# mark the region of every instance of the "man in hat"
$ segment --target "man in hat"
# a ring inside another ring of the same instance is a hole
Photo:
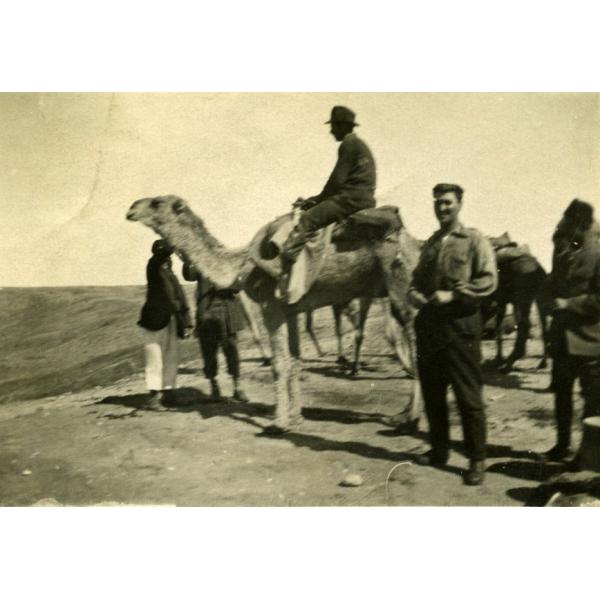
[[[482,392],[482,377],[480,365],[480,344],[482,324],[479,302],[494,292],[497,286],[497,273],[494,253],[490,242],[478,230],[466,227],[458,220],[462,205],[463,189],[456,184],[437,184],[433,190],[434,208],[440,227],[427,241],[422,249],[409,292],[409,301],[420,310],[415,320],[418,368],[429,427],[430,451],[417,457],[416,463],[427,466],[444,466],[448,460],[450,445],[448,408],[446,395],[449,384],[453,389],[461,416],[465,451],[470,461],[470,466],[465,478],[467,485],[479,485],[483,482],[486,456],[486,423]]]
[[[299,198],[296,205],[301,207],[303,212],[297,224],[282,247],[281,256],[285,270],[289,275],[289,269],[296,260],[304,245],[314,232],[334,222],[340,221],[356,211],[375,206],[374,194],[376,183],[376,170],[373,156],[367,145],[354,133],[354,128],[359,125],[355,120],[355,115],[348,107],[336,106],[332,108],[330,120],[325,123],[331,125],[330,132],[340,144],[338,152],[338,159],[332,173],[320,194],[306,199]]]

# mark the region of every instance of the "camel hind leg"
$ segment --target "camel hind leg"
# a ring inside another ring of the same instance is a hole
[[[305,329],[309,336],[314,346],[319,357],[323,357],[324,353],[314,332],[313,327],[313,315],[312,311],[307,311],[305,314]],[[297,356],[300,357],[300,355]]]
[[[372,298],[365,297],[360,299],[360,305],[358,315],[355,324],[354,351],[353,361],[351,371],[351,375],[356,375],[360,367],[360,361],[359,363],[361,349],[364,338],[364,331],[367,318],[372,302]]]

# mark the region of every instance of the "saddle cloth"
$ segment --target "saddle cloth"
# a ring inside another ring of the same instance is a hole
[[[350,241],[359,245],[367,241],[384,238],[392,232],[401,228],[402,224],[397,206],[383,206],[378,208],[371,208],[356,212],[340,223],[330,225],[316,232],[306,244],[293,267],[290,276],[287,295],[287,304],[294,304],[304,296],[318,277],[329,252],[334,251],[335,244],[337,251],[343,251],[344,242]],[[257,302],[264,301],[273,294],[276,287],[276,281],[282,273],[282,267],[279,252],[294,225],[294,213],[289,213],[276,219],[259,230],[250,243],[249,257],[256,266],[245,279],[245,284],[248,294]]]

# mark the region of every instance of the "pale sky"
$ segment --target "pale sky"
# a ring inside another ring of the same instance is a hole
[[[465,188],[463,222],[493,236],[508,230],[515,241],[528,244],[544,265],[549,266],[551,232],[568,202],[578,196],[600,209],[600,119],[597,94],[408,94],[335,93],[275,94],[255,93],[225,94],[0,94],[0,158],[2,166],[0,197],[5,233],[1,239],[0,286],[144,284],[145,267],[154,233],[140,224],[124,221],[129,204],[142,197],[174,193],[184,198],[205,221],[212,233],[226,245],[239,246],[247,243],[262,224],[287,211],[296,197],[319,193],[336,160],[337,146],[325,122],[334,103],[352,107],[361,126],[356,131],[372,149],[378,168],[377,201],[399,206],[408,230],[423,239],[435,229],[430,190],[437,182],[457,182]]]

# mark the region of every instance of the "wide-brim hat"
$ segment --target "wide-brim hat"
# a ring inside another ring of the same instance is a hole
[[[325,122],[325,124],[338,123],[345,123],[352,124],[354,127],[359,125],[355,120],[355,113],[348,108],[343,106],[334,106],[331,112],[330,120]]]

